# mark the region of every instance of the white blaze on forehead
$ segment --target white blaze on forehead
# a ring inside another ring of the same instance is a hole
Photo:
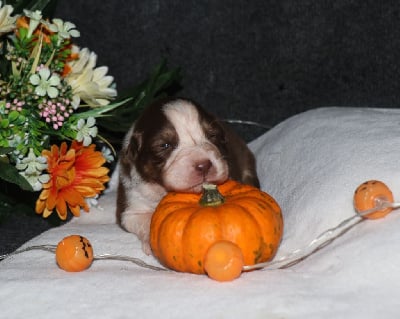
[[[179,144],[187,146],[190,145],[194,145],[202,143],[206,138],[203,130],[200,124],[199,118],[199,114],[197,108],[191,103],[187,101],[182,100],[178,100],[167,104],[163,107],[164,114],[174,127],[178,135],[179,139]]]
[[[171,123],[176,131],[179,140],[178,145],[170,154],[165,163],[162,174],[163,186],[168,190],[198,192],[202,190],[201,186],[205,181],[219,184],[225,181],[228,177],[228,165],[226,161],[222,156],[217,146],[210,142],[207,138],[200,123],[200,115],[197,107],[188,101],[184,100],[177,100],[167,104],[163,107],[163,111],[166,117]],[[199,165],[203,163],[210,163],[210,168],[206,171],[199,170]]]

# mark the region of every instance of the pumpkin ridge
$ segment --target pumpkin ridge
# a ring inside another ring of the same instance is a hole
[[[229,180],[224,183],[219,185],[217,185],[218,189],[221,193],[224,196],[232,191],[232,190],[236,189],[239,183],[233,180]]]
[[[274,209],[266,202],[259,199],[249,198],[246,199],[242,198],[240,200],[235,198],[234,203],[249,211],[249,213],[256,221],[256,225],[259,227],[261,240],[260,239],[259,249],[255,251],[255,257],[253,264],[266,261],[272,259],[274,256],[280,243],[280,234],[282,233],[283,227],[282,219],[278,218],[281,214],[276,214]]]
[[[180,209],[183,209],[187,207],[188,203],[180,202],[182,203],[175,202],[177,203],[164,203],[159,205],[156,209],[159,213],[157,214],[153,214],[152,217],[151,222],[152,228],[154,228],[159,229],[162,222],[171,214]]]
[[[217,207],[202,207],[201,206],[192,209],[190,218],[188,219],[183,233],[182,240],[185,244],[183,247],[183,254],[186,266],[184,271],[189,272],[200,273],[198,274],[204,273],[204,259],[206,252],[211,245],[213,243],[217,240],[222,239],[222,230],[219,221],[218,214],[216,213]]]
[[[255,188],[241,190],[236,188],[236,189],[231,192],[227,193],[223,193],[223,197],[224,196],[228,198],[235,198],[235,200],[240,198],[247,197],[256,198],[260,199],[260,193],[262,193],[262,191],[258,189],[253,189]]]
[[[251,187],[247,185],[244,185],[240,187],[234,187],[229,190],[225,192],[220,192],[225,196],[239,196],[244,195],[242,196],[247,196],[248,193],[260,191],[261,190],[255,189],[255,190]]]
[[[259,239],[262,234],[262,230],[260,228],[257,221],[247,207],[244,207],[231,201],[226,203],[223,210],[221,209],[218,213],[222,227],[222,234],[224,239],[231,241],[237,245],[242,251],[245,264],[252,264],[254,261],[254,251],[260,250],[259,243]]]
[[[251,201],[256,201],[260,204],[267,204],[268,208],[272,209],[275,213],[281,214],[281,209],[279,205],[277,203],[274,198],[267,193],[260,191],[252,190],[252,191],[235,196],[234,200],[239,202],[244,198],[250,198],[253,200]]]
[[[201,196],[201,194],[187,193],[181,193],[171,192],[166,195],[162,200],[161,204],[163,204],[182,203],[182,198],[184,198],[186,203],[194,203],[198,202]]]
[[[171,268],[180,270],[184,268],[183,264],[184,262],[184,254],[182,246],[182,241],[183,235],[187,222],[190,217],[190,213],[186,207],[182,207],[163,217],[158,228],[157,236],[152,240],[157,244],[153,247],[157,247],[156,251],[152,250],[154,254],[163,261],[166,266]],[[164,253],[168,251],[168,254]]]

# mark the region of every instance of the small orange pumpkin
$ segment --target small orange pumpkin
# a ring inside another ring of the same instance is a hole
[[[394,198],[391,191],[387,185],[380,181],[374,180],[370,180],[360,185],[356,190],[354,194],[354,205],[357,212],[362,212],[376,207],[377,203],[376,201],[380,199],[392,203],[394,202]],[[393,210],[390,206],[381,210],[363,215],[362,217],[368,219],[374,219],[383,218]]]
[[[240,276],[243,270],[244,264],[243,255],[239,247],[235,244],[230,241],[221,240],[211,245],[206,254],[204,261],[204,267],[205,271],[209,277],[215,280],[220,281],[230,281]]]
[[[254,187],[230,180],[218,187],[205,188],[204,194],[179,193],[173,192],[168,194],[161,200],[152,217],[150,235],[150,244],[154,255],[165,266],[177,271],[204,274],[204,260],[207,252],[211,245],[222,240],[229,241],[237,245],[242,252],[245,265],[250,265],[271,260],[275,255],[281,240],[283,229],[283,220],[280,207],[270,195]]]
[[[82,271],[88,268],[92,263],[94,258],[92,245],[90,243],[87,238],[79,235],[71,235],[62,239],[58,244],[56,250],[56,262],[60,268],[66,271],[73,272],[77,272]]]

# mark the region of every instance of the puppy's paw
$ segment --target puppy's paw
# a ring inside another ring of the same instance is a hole
[[[129,211],[125,211],[122,215],[121,221],[121,225],[128,231],[135,234],[139,238],[142,243],[142,249],[147,255],[151,255],[152,252],[149,241],[150,241],[150,225],[151,221],[152,213],[138,213]]]
[[[152,255],[152,250],[150,244],[148,240],[144,240],[143,242],[142,240],[142,248],[143,252],[147,255]]]

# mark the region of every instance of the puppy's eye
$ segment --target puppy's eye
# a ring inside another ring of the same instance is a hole
[[[172,148],[172,144],[168,143],[162,143],[161,145],[160,143],[160,148],[164,150],[166,150],[170,148]]]
[[[164,143],[159,144],[159,149],[162,151],[172,150],[176,148],[177,146],[177,145],[173,143],[166,142]]]
[[[223,133],[218,131],[211,131],[209,132],[208,132],[207,136],[210,141],[214,143],[225,143],[225,137]]]

